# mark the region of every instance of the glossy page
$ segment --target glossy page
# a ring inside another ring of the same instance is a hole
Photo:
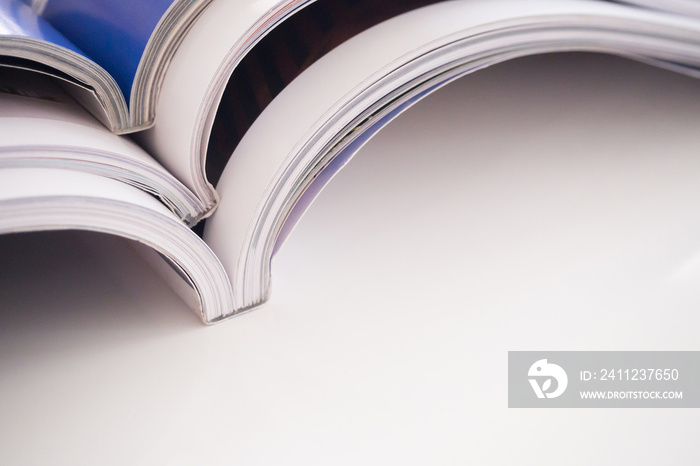
[[[117,1],[103,0],[47,0],[41,13],[42,17],[78,45],[96,62],[105,69],[114,77],[128,102],[138,66],[149,39],[160,19],[174,0],[121,0]]]
[[[292,208],[304,191],[338,153],[335,149],[347,144],[410,97],[463,74],[522,55],[556,51],[591,50],[674,62],[669,56],[655,54],[682,51],[691,66],[698,61],[700,24],[680,17],[600,2],[565,1],[511,2],[455,2],[435,4],[391,19],[352,38],[313,64],[278,95],[252,125],[235,150],[216,188],[222,198],[218,210],[206,224],[205,239],[221,259],[233,281],[238,309],[246,309],[264,302],[269,296],[269,266],[277,237],[285,220],[299,218]],[[673,45],[651,43],[658,31]],[[445,78],[434,73],[442,69],[457,70]],[[516,26],[523,27],[524,35],[510,33]],[[494,41],[482,40],[491,33]],[[454,43],[464,48],[449,49]]]
[[[31,10],[31,8],[19,0],[0,0],[0,41],[9,36],[30,38],[48,42],[67,49],[77,53],[84,54],[80,49],[55,29],[48,23]]]

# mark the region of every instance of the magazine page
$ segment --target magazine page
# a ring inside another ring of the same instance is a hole
[[[174,267],[179,280],[186,280],[197,294],[196,311],[205,322],[210,323],[228,313],[232,307],[229,281],[219,261],[203,241],[161,203],[141,190],[107,178],[73,171],[38,168],[2,168],[0,172],[0,234],[5,233],[73,229],[88,230],[117,235],[141,242],[153,248]],[[182,292],[184,288],[179,284],[173,288]]]
[[[78,47],[48,23],[34,13],[31,8],[20,0],[0,0],[0,40],[4,43],[10,37],[26,37],[48,42],[82,55],[86,55]]]
[[[214,1],[204,10],[193,24],[175,53],[163,81],[157,105],[157,124],[152,128],[137,135],[138,140],[169,170],[202,198],[216,201],[216,194],[204,175],[203,157],[208,140],[208,126],[214,118],[216,107],[230,75],[237,64],[250,48],[269,30],[297,9],[307,5],[311,0],[239,0],[230,2]]]
[[[71,92],[76,90],[74,97],[78,100],[113,132],[122,133],[128,130],[128,112],[125,100],[115,80],[109,73],[88,57],[85,53],[39,16],[20,0],[0,0],[0,66],[5,66],[33,70],[39,73],[49,74],[75,84]]]
[[[97,174],[137,186],[157,196],[187,223],[195,223],[207,210],[195,195],[168,172],[147,153],[130,139],[113,134],[91,116],[79,105],[50,77],[23,70],[5,69],[0,77],[0,167],[50,167],[71,169]]]
[[[118,84],[129,107],[128,131],[133,132],[152,126],[155,116],[155,106],[158,98],[163,77],[178,46],[192,24],[212,0],[157,0],[146,2],[135,0],[116,1],[94,0],[26,0],[46,20],[85,51],[89,57],[108,71]]]
[[[235,22],[230,19],[234,5],[215,2],[200,15],[175,55],[165,79],[158,111],[158,125],[140,138],[143,143],[180,177],[188,176],[188,185],[205,195],[211,191],[208,182],[215,185],[222,169],[240,137],[274,96],[306,67],[332,48],[357,33],[392,16],[437,1],[433,0],[386,0],[382,2],[330,0],[311,2],[307,0],[293,0],[253,2],[245,0],[236,3]]]
[[[121,0],[117,2],[106,0],[41,0],[32,3],[32,7],[50,24],[82,49],[87,55],[110,73],[115,79],[128,103],[135,74],[147,43],[160,19],[174,0]]]
[[[700,3],[694,0],[621,0],[621,3],[627,3],[651,9],[676,13],[678,14],[700,18]]]
[[[538,53],[575,50],[614,53],[663,64],[670,63],[685,64],[691,71],[700,64],[700,23],[679,17],[601,2],[569,1],[545,1],[531,2],[503,1],[479,2],[456,1],[437,4],[389,20],[349,40],[322,58],[284,89],[255,122],[234,152],[217,186],[221,199],[219,209],[206,225],[205,238],[222,260],[233,281],[238,306],[246,308],[263,302],[269,296],[270,264],[277,241],[287,219],[298,219],[300,212],[293,213],[294,207],[316,178],[331,179],[321,174],[324,168],[338,169],[343,166],[330,164],[337,157],[346,162],[353,154],[341,155],[351,144],[377,124],[384,124],[416,100],[459,76],[511,58]]]

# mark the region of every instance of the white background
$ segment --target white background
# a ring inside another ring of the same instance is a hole
[[[124,240],[93,234],[24,235],[0,238],[0,460],[1,464],[177,465],[182,464],[638,464],[696,464],[698,413],[695,409],[520,410],[507,408],[507,351],[512,350],[697,350],[700,316],[700,81],[617,58],[577,54],[520,59],[468,76],[419,103],[373,139],[321,195],[273,263],[273,298],[264,308],[213,327],[205,327],[141,261]]]

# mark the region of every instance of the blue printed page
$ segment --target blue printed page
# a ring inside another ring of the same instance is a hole
[[[80,48],[93,60],[109,72],[119,85],[128,103],[137,68],[149,39],[160,19],[174,0],[47,0],[41,4],[40,15]]]
[[[82,51],[40,17],[28,6],[20,0],[0,0],[0,37],[7,36],[17,36],[35,39],[52,43],[80,54],[85,55]]]

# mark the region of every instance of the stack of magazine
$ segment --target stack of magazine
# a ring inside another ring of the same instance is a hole
[[[89,230],[127,237],[150,246],[147,258],[207,323],[213,323],[261,305],[270,295],[272,258],[322,188],[378,130],[418,100],[457,78],[505,60],[540,53],[582,51],[615,54],[693,76],[700,76],[700,3],[691,0],[610,2],[599,0],[382,0],[118,0],[0,0],[0,233],[72,229]]]

